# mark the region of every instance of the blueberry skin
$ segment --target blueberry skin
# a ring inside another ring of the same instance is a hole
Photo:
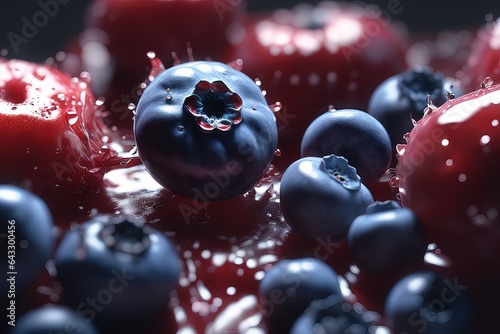
[[[13,327],[9,334],[47,334],[51,333],[55,334],[64,333],[93,334],[97,334],[98,332],[94,325],[80,316],[73,310],[65,306],[53,305],[47,305],[42,307],[32,310],[22,315],[18,320],[15,327]]]
[[[336,295],[341,296],[341,292],[337,274],[329,265],[322,261],[314,258],[300,258],[298,259],[285,259],[278,262],[266,273],[259,286],[259,292],[262,312],[269,322],[270,327],[280,333],[287,333],[294,322],[304,311],[312,301],[325,298],[331,295]]]
[[[447,94],[452,92],[455,97],[461,96],[463,93],[457,83],[449,81],[443,74],[434,72],[431,68],[425,67],[415,68],[389,78],[380,84],[374,91],[369,100],[368,113],[377,119],[385,128],[389,134],[393,150],[397,144],[405,143],[403,136],[412,130],[413,126],[412,119],[416,121],[421,119],[427,106],[427,101],[428,95],[433,104],[438,107],[442,105],[447,99]]]
[[[134,132],[139,155],[150,174],[163,186],[180,195],[200,201],[217,201],[243,194],[252,188],[266,172],[274,156],[278,139],[275,118],[259,88],[253,80],[241,72],[219,62],[197,61],[178,65],[161,72],[145,90],[138,103],[134,124]]]
[[[347,333],[352,334],[360,334],[373,333],[372,329],[374,325],[372,321],[365,320],[365,312],[369,312],[360,304],[353,305],[343,300],[341,296],[337,295],[332,295],[324,299],[313,301],[300,317],[296,320],[289,334],[302,334],[306,333],[313,334],[343,334]]]
[[[352,109],[345,109],[341,110],[330,110],[316,118],[308,127],[301,142],[301,157],[313,156],[320,157],[332,154],[345,157],[351,166],[355,167],[363,183],[368,186],[376,183],[386,172],[390,164],[392,156],[392,150],[389,135],[383,126],[373,117],[363,111]]]
[[[64,289],[64,297],[71,306],[75,308],[78,314],[91,321],[96,321],[100,330],[110,327],[116,329],[117,324],[126,327],[132,323],[139,324],[138,319],[146,319],[151,315],[162,312],[168,303],[170,293],[177,285],[181,269],[180,261],[173,244],[164,234],[148,226],[127,217],[100,215],[65,234],[55,255],[57,276]]]
[[[38,278],[44,267],[46,262],[51,256],[55,245],[56,233],[52,216],[46,203],[38,196],[20,187],[11,185],[0,185],[0,220],[2,227],[1,233],[6,235],[1,242],[2,270],[4,274],[8,272],[17,272],[15,279],[16,291],[18,295]],[[4,278],[1,283],[1,293],[6,296],[10,286]],[[15,260],[13,271],[9,266],[8,260]],[[14,259],[8,256],[15,254]],[[15,245],[11,244],[15,241]]]
[[[409,275],[403,278],[394,285],[388,295],[385,306],[385,315],[395,333],[405,332],[411,334],[455,334],[470,333],[474,323],[474,308],[473,303],[467,291],[467,286],[461,285],[457,278],[446,278],[433,271],[421,271]]]
[[[350,226],[347,240],[355,263],[363,270],[379,275],[397,271],[409,265],[423,260],[427,247],[427,243],[424,229],[414,212],[410,209],[401,207],[396,201],[388,201],[384,202],[376,202],[368,206],[365,214],[357,217]]]
[[[304,236],[315,241],[326,238],[334,242],[343,242],[347,236],[349,227],[354,219],[365,212],[367,206],[374,201],[370,192],[361,182],[359,177],[356,173],[356,169],[349,165],[345,158],[332,155],[323,158],[315,157],[308,157],[300,159],[289,166],[282,177],[280,188],[280,207],[287,223],[295,230]]]

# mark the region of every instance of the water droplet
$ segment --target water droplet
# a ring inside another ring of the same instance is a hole
[[[66,101],[66,95],[62,93],[61,93],[57,95],[57,98],[60,103],[61,101],[61,103]]]
[[[155,52],[151,51],[147,53],[147,57],[149,58],[151,67],[151,70],[147,78],[151,81],[160,73],[165,70],[164,64],[162,62],[156,55]]]
[[[455,99],[455,95],[453,91],[453,85],[450,86],[450,92],[449,90],[446,94],[446,99],[449,100]]]
[[[487,145],[490,141],[491,140],[490,136],[486,135],[483,135],[480,139],[480,144],[483,145]]]
[[[394,188],[398,188],[399,186],[400,180],[398,176],[394,176],[389,179],[389,183],[390,187]]]
[[[73,126],[74,125],[78,122],[79,118],[78,112],[73,107],[66,112],[66,117],[69,125]]]
[[[282,153],[280,149],[276,149],[275,152],[275,156],[279,156],[278,157],[282,155]]]
[[[228,287],[226,291],[227,294],[231,296],[235,294],[236,292],[236,288],[231,286],[232,287]]]
[[[229,63],[229,66],[234,69],[241,71],[243,67],[243,60],[241,59],[237,59]]]
[[[256,84],[256,85],[260,87],[262,83],[260,79],[259,78],[255,78],[255,80],[254,80]]]
[[[282,106],[281,102],[278,101],[274,103],[275,104],[270,105],[270,107],[273,112],[277,112],[281,111],[282,107]]]
[[[33,73],[33,76],[37,79],[41,81],[45,79],[46,74],[41,67],[36,67]]]
[[[398,154],[402,156],[405,152],[406,146],[405,144],[397,144],[396,146],[396,150]]]
[[[425,109],[424,108],[423,117],[429,116],[433,112],[438,108],[433,104],[433,103],[430,96],[431,95],[427,95],[427,105]],[[416,123],[415,121],[414,126]]]
[[[26,153],[29,154],[30,152],[30,148],[26,148]]]
[[[101,97],[97,98],[96,102],[96,106],[101,107],[99,106],[103,106],[105,102],[105,98],[104,97]]]
[[[167,101],[171,101],[172,100],[172,96],[171,95],[167,95],[166,98]]]
[[[85,71],[84,71],[80,73],[80,77],[81,81],[82,81],[87,84],[90,84],[91,82],[91,76],[89,72]]]
[[[178,127],[178,131],[182,131],[180,132],[184,131],[185,127],[184,129],[184,126],[180,125]]]
[[[408,132],[404,134],[403,137],[403,138],[406,142],[407,144],[409,141],[410,137],[410,133]]]
[[[328,107],[328,111],[332,111],[330,112],[336,111],[335,107],[333,105],[329,105]]]
[[[480,88],[485,89],[485,88],[489,88],[494,84],[494,80],[490,77],[486,77],[482,82],[480,86]]]

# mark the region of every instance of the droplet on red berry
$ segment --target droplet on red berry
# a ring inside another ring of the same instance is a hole
[[[485,88],[489,88],[494,84],[494,80],[490,77],[486,77],[482,82],[480,86],[480,88],[485,89]]]
[[[66,118],[68,122],[68,124],[72,126],[76,124],[78,122],[79,118],[78,112],[73,108],[70,108],[66,113]]]

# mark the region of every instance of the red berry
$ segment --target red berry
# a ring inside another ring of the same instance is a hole
[[[207,0],[181,1],[182,0],[168,1],[152,0],[144,1],[98,0],[93,3],[89,9],[87,17],[87,27],[70,51],[78,54],[81,67],[90,72],[92,76],[101,79],[92,87],[98,95],[106,95],[106,105],[110,112],[110,119],[114,125],[132,128],[132,112],[126,107],[131,103],[138,103],[141,82],[148,78],[151,68],[147,55],[151,50],[169,67],[181,61],[210,59],[221,61],[230,45],[230,36],[239,30],[237,22],[243,13],[242,7],[245,1]],[[72,58],[65,60],[65,66],[71,67]]]
[[[267,92],[266,97],[269,103],[279,102],[274,107],[280,134],[280,149],[283,153],[280,159],[275,159],[278,166],[285,167],[300,157],[300,144],[303,134],[310,123],[332,105],[336,108],[355,108],[366,110],[369,97],[377,85],[387,78],[403,70],[404,66],[403,52],[398,41],[391,31],[390,22],[384,21],[373,7],[368,10],[331,2],[326,2],[315,7],[305,5],[289,10],[282,9],[274,12],[268,16],[255,19],[247,24],[247,36],[243,43],[236,47],[230,58],[239,58],[243,60],[242,70],[251,77],[260,79],[262,89]]]
[[[96,104],[92,93],[88,87],[90,80],[86,72],[79,78],[73,78],[66,74],[48,66],[31,63],[19,60],[10,60],[0,59],[0,141],[4,144],[0,145],[0,154],[3,158],[0,168],[0,182],[23,185],[39,194],[55,195],[75,193],[95,187],[102,179],[106,157],[102,151],[105,129],[96,117]]]
[[[399,192],[402,204],[414,210],[426,228],[430,240],[437,243],[444,253],[451,258],[453,272],[466,271],[466,275],[483,275],[479,268],[491,270],[491,263],[497,263],[500,259],[500,177],[498,171],[500,167],[500,132],[498,127],[500,123],[500,84],[484,88],[447,102],[438,109],[429,108],[430,114],[418,121],[408,136],[408,143],[398,146],[399,158],[397,169],[399,181]]]
[[[465,67],[465,76],[463,80],[464,85],[471,90],[475,90],[479,88],[485,78],[489,77],[496,83],[500,82],[500,18],[495,22],[491,22],[478,32],[476,38],[473,48],[472,53],[469,58]]]

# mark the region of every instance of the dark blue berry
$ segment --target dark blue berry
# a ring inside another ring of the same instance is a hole
[[[332,155],[321,158],[317,157],[306,157],[295,162],[287,169],[283,175],[280,188],[280,206],[286,221],[292,228],[308,238],[316,241],[320,238],[327,238],[335,242],[342,242],[346,237],[350,225],[355,218],[365,212],[367,206],[373,202],[373,198],[370,192],[361,182],[359,177],[356,173],[356,169],[349,165],[345,158]]]
[[[73,310],[65,306],[53,305],[46,305],[46,306],[32,310],[22,315],[16,323],[15,327],[13,327],[9,334],[60,334],[64,333],[87,334],[97,334],[98,332],[92,323],[80,316]]]
[[[15,282],[14,289],[18,295],[37,279],[51,255],[55,244],[56,234],[52,216],[45,202],[38,196],[24,189],[10,185],[0,185],[0,221],[2,228],[3,240],[1,241],[2,271],[10,278],[9,272],[16,272],[12,281],[2,280],[1,289],[3,296],[7,296],[7,292],[11,289],[11,283]]]
[[[264,315],[268,320],[271,328],[278,333],[287,333],[294,322],[304,311],[312,301],[325,298],[331,295],[336,295],[341,296],[341,292],[337,274],[329,265],[322,261],[314,258],[300,258],[302,259],[281,260],[274,265],[270,270],[266,272],[265,276],[260,283],[259,289],[259,293],[261,297],[261,308]]]
[[[219,62],[198,61],[177,65],[159,74],[143,93],[137,107],[134,126],[135,137],[139,154],[147,169],[158,182],[175,193],[201,201],[215,201],[230,198],[247,192],[264,176],[274,156],[277,145],[277,130],[275,118],[257,84],[243,73]]]
[[[462,95],[460,88],[455,85],[442,74],[434,72],[431,68],[425,67],[412,69],[403,73],[393,76],[386,80],[377,87],[370,98],[369,105],[367,110],[369,114],[375,117],[387,130],[391,139],[392,146],[393,150],[397,144],[405,143],[403,137],[406,133],[410,132],[413,127],[412,119],[418,121],[423,115],[428,103],[428,98],[436,106],[440,106],[449,98],[457,97]]]
[[[392,151],[389,135],[382,125],[374,117],[363,111],[352,109],[328,111],[317,118],[310,124],[305,133],[301,145],[301,157],[314,156],[321,157],[332,154],[345,157],[351,166],[355,167],[364,185],[371,185],[375,183],[384,175],[390,164]]]
[[[64,287],[64,297],[72,307],[76,308],[78,314],[98,323],[100,329],[121,325],[125,327],[137,323],[140,318],[143,323],[148,317],[165,311],[171,291],[177,286],[181,268],[179,259],[174,246],[164,234],[131,218],[116,216],[100,215],[65,234],[56,253],[57,278]]]
[[[313,301],[301,316],[297,319],[292,328],[290,334],[343,334],[347,333],[352,334],[361,334],[374,333],[375,327],[374,322],[381,318],[377,313],[368,311],[364,306],[359,303],[354,304],[344,301],[342,297],[338,295],[332,295],[324,299]]]
[[[402,207],[396,201],[387,201],[385,202],[376,202],[368,206],[365,214],[357,217],[352,223],[349,230],[347,240],[355,263],[362,269],[372,273],[383,274],[401,269],[408,265],[422,261],[427,248],[427,243],[423,227],[413,211]]]
[[[420,334],[458,334],[469,333],[474,323],[474,307],[471,299],[468,294],[468,287],[461,284],[457,278],[446,278],[433,271],[424,271],[411,274],[403,278],[395,284],[389,293],[385,306],[385,315],[393,330],[397,333]]]

